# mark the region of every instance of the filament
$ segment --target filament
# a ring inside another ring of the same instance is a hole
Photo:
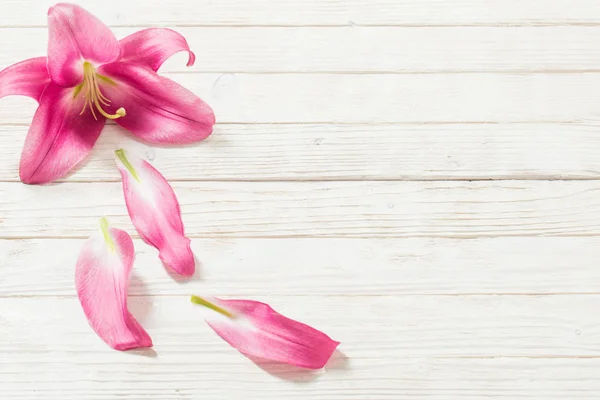
[[[84,103],[80,115],[82,115],[88,107],[96,120],[97,118],[96,111],[106,118],[113,120],[126,116],[126,110],[122,107],[117,110],[115,114],[109,114],[102,108],[110,105],[111,101],[103,95],[98,84],[98,77],[93,66],[87,61],[83,63],[84,71],[84,79],[82,83],[75,88],[75,97],[83,90],[84,98]]]

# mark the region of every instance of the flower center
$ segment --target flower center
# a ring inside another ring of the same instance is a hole
[[[106,118],[114,120],[126,116],[126,111],[122,107],[117,110],[115,114],[108,114],[101,106],[109,106],[111,101],[104,96],[101,91],[98,84],[98,78],[114,84],[114,81],[95,72],[95,68],[87,61],[83,63],[84,73],[84,78],[82,83],[75,87],[74,98],[83,90],[85,100],[84,105],[80,113],[80,116],[89,107],[95,119],[97,119],[95,109]]]

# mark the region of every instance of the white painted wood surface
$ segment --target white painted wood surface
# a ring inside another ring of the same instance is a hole
[[[151,147],[110,123],[88,161],[60,183],[45,187],[24,186],[18,180],[18,159],[35,105],[32,100],[14,97],[0,100],[0,400],[47,400],[302,399],[329,400],[599,399],[600,395],[600,62],[600,3],[596,0],[171,0],[102,1],[83,0],[78,2],[103,19],[121,37],[142,27],[163,26],[178,29],[188,38],[199,59],[193,68],[185,68],[184,54],[167,61],[161,72],[192,89],[215,108],[218,121],[214,135],[201,144],[184,147]],[[74,263],[83,241],[103,214],[134,235],[126,214],[112,150],[123,146],[151,160],[171,180],[181,202],[184,221],[201,266],[191,282],[178,282],[166,273],[153,250],[136,238],[137,260],[130,295],[130,307],[154,339],[154,351],[122,353],[110,350],[89,328],[74,293]],[[310,323],[343,343],[325,370],[314,374],[275,364],[256,365],[229,347],[206,326],[187,298],[192,293],[264,300],[289,316]],[[52,0],[0,0],[0,67],[46,52],[45,14]]]

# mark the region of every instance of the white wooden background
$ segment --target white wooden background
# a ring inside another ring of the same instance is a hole
[[[88,162],[62,183],[46,187],[25,186],[18,181],[18,160],[36,103],[23,97],[0,101],[0,398],[10,400],[134,400],[208,399],[265,400],[298,399],[331,400],[599,399],[600,395],[600,3],[596,0],[79,0],[80,4],[108,23],[120,37],[146,26],[169,26],[185,34],[198,57],[196,66],[187,70],[183,53],[166,63],[161,72],[192,89],[214,107],[219,122],[212,137],[196,146],[151,149],[109,124]],[[154,250],[136,240],[137,258],[129,305],[155,341],[154,351],[121,353],[111,350],[89,329],[74,292],[74,264],[81,245],[104,214],[118,227],[134,232],[127,216],[111,151],[122,145],[147,157],[170,179],[182,204],[186,227],[202,265],[197,278],[188,283],[176,282],[163,270]],[[310,374],[279,365],[255,365],[226,344],[207,327],[187,298],[190,293],[263,300],[287,315],[322,329],[343,344],[323,373]],[[0,0],[0,69],[22,59],[45,54],[47,0]]]

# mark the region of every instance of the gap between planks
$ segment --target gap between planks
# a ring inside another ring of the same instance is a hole
[[[566,181],[560,184],[542,181],[511,181],[507,183],[453,182],[365,182],[260,183],[251,185],[217,182],[200,184],[180,183],[172,185],[180,200],[188,234],[190,238],[273,237],[319,237],[391,238],[424,237],[473,238],[509,236],[598,236],[598,195],[600,188],[595,181]],[[33,232],[35,236],[87,236],[97,228],[97,218],[105,214],[115,225],[130,226],[130,220],[125,210],[121,184],[117,183],[63,184],[46,187],[33,187],[15,183],[3,183],[1,187],[2,237],[28,237]],[[70,192],[69,198],[64,197],[65,190]]]
[[[514,181],[518,182],[529,181],[567,182],[572,181],[600,181],[600,177],[580,176],[565,178],[541,176],[540,177],[530,176],[492,177],[438,178],[432,178],[416,175],[399,178],[369,178],[367,179],[359,177],[353,178],[316,178],[279,179],[275,178],[271,179],[266,178],[256,179],[246,178],[242,179],[228,178],[216,179],[204,178],[168,178],[169,183],[188,183],[192,182],[213,183],[287,183],[320,182],[337,182],[341,183],[348,182],[438,182],[493,182]],[[56,184],[67,183],[81,184],[108,183],[114,183],[121,182],[121,179],[83,179],[71,178],[68,180],[62,180],[56,181]],[[22,182],[16,177],[13,179],[0,179],[0,183],[17,183]]]
[[[271,74],[275,75],[290,74],[302,75],[316,73],[332,75],[391,74],[406,75],[447,73],[451,75],[473,73],[527,74],[531,72],[552,73],[593,73],[599,70],[597,42],[600,38],[600,28],[514,28],[502,30],[493,28],[456,29],[446,28],[429,29],[363,28],[255,28],[235,29],[189,28],[180,30],[197,54],[211,54],[192,68],[186,67],[186,55],[182,53],[167,61],[161,68],[161,73],[186,74],[200,72],[205,74],[222,73]],[[5,50],[0,56],[0,65],[10,65],[17,60],[46,52],[47,30],[43,29],[4,29],[5,35],[0,34],[0,47]],[[115,29],[116,37],[125,37],[136,29]],[[20,36],[19,44],[10,40],[12,36]],[[206,41],[206,37],[219,39]],[[256,48],[257,43],[264,44]]]
[[[372,71],[367,70],[361,71],[346,71],[324,70],[298,71],[254,71],[232,70],[174,71],[167,72],[172,75],[233,74],[256,75],[346,75],[350,76],[355,75],[434,75],[464,75],[477,74],[538,75],[577,74],[600,74],[600,69],[585,69],[581,70],[571,69],[566,69],[562,70],[556,69],[511,69],[505,70],[483,69],[477,70],[437,70],[421,71],[417,70],[413,71],[382,70]]]
[[[229,122],[217,123],[218,126],[261,126],[259,125],[272,126],[301,125],[325,125],[334,126],[338,125],[345,126],[362,126],[366,125],[373,126],[394,126],[417,125],[495,125],[552,124],[569,124],[587,126],[598,126],[600,131],[600,120],[570,119],[572,120],[559,120],[505,121],[468,120],[460,121],[407,121],[389,122],[379,121],[367,122],[321,121],[287,121],[265,122]],[[0,122],[0,126],[15,127],[30,126],[29,122]]]
[[[212,24],[208,23],[200,24],[181,24],[177,23],[159,24],[108,24],[107,26],[112,29],[125,29],[129,28],[136,29],[161,28],[222,28],[226,29],[239,28],[350,28],[354,27],[361,28],[536,28],[559,27],[600,27],[600,22],[557,21],[557,22],[532,21],[530,22],[521,22],[477,23],[461,24],[451,23],[445,24],[441,23],[437,24],[401,23],[402,24],[384,23],[379,24],[354,22],[325,24],[303,24],[299,25],[287,24]],[[38,24],[36,25],[0,25],[0,29],[47,29],[48,25]]]
[[[600,274],[595,262],[600,256],[600,238],[571,239],[543,238],[460,240],[398,239],[270,239],[192,240],[192,248],[199,260],[198,277],[188,280],[185,285],[179,285],[167,274],[154,249],[135,239],[136,265],[129,295],[143,295],[150,292],[165,295],[188,295],[192,292],[208,292],[217,295],[253,298],[264,294],[332,297],[348,299],[358,295],[364,299],[380,298],[391,299],[396,298],[411,299],[411,295],[441,295],[450,302],[464,294],[476,301],[479,297],[489,300],[491,295],[537,300],[545,296],[564,297],[593,294],[599,290]],[[15,297],[38,295],[74,295],[72,269],[64,267],[76,265],[77,253],[72,250],[81,248],[85,239],[36,239],[24,241],[0,240],[0,268],[3,272],[0,295]],[[327,284],[334,277],[336,285]],[[48,253],[54,253],[55,257],[48,259]],[[281,264],[282,259],[286,260],[284,268]]]
[[[500,2],[492,0],[404,0],[400,2],[391,0],[329,0],[325,1],[311,0],[299,1],[283,0],[278,1],[258,0],[239,1],[231,0],[200,0],[192,2],[181,0],[172,0],[167,3],[156,0],[108,1],[81,0],[77,2],[110,26],[120,25],[141,27],[148,26],[220,25],[229,27],[241,25],[290,26],[316,25],[335,26],[381,25],[403,26],[425,25],[458,26],[487,25],[504,25],[508,26],[546,24],[599,24],[600,17],[594,0],[545,0],[507,0]],[[5,0],[3,6],[5,11],[0,17],[0,23],[6,26],[46,26],[46,9],[56,0]]]
[[[541,297],[572,296],[599,296],[600,292],[585,292],[529,293],[514,292],[502,293],[488,293],[482,292],[480,293],[418,293],[396,294],[366,294],[362,293],[358,294],[333,294],[321,295],[322,297],[337,298],[389,298],[394,299],[399,298],[422,297]],[[33,299],[37,298],[58,299],[72,299],[78,296],[75,294],[70,295],[62,294],[24,294],[6,295],[0,294],[0,299]],[[192,293],[188,294],[141,294],[137,293],[127,294],[131,298],[189,298]],[[283,294],[277,295],[281,297],[315,297],[315,293],[295,293],[287,295]],[[226,294],[219,296],[228,297],[232,297]]]

